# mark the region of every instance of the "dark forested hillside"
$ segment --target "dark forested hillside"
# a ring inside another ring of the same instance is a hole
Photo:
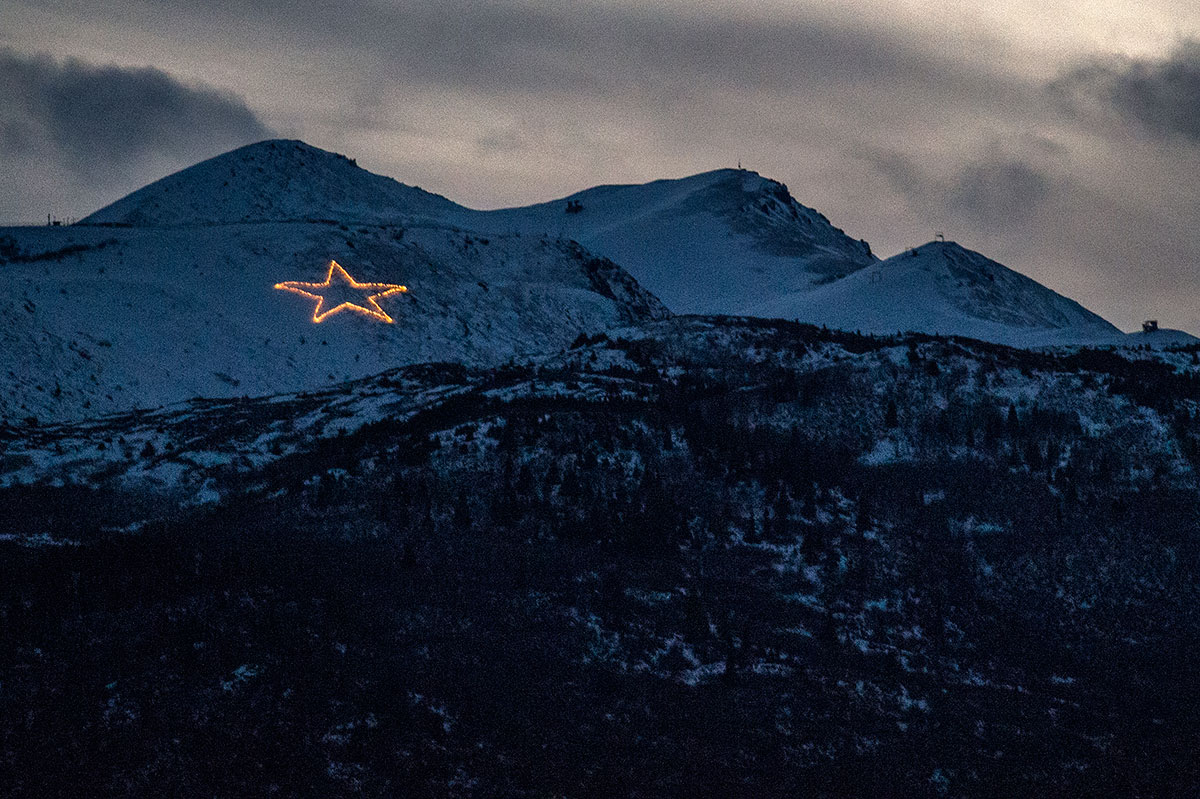
[[[4,429],[0,475],[0,792],[14,796],[806,796],[1185,795],[1199,782],[1200,696],[1192,674],[1200,650],[1199,385],[1189,351],[1140,360],[1090,350],[1060,357],[929,336],[882,340],[749,319],[684,318],[577,341],[571,350],[538,363],[484,371],[449,365],[410,367],[320,393],[189,405],[77,426]]]

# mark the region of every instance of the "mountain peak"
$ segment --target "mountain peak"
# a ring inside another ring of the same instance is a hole
[[[938,240],[930,240],[916,249],[923,251],[940,254],[946,257],[964,257],[972,259],[982,259],[992,263],[996,262],[979,252],[963,245],[953,240]]]
[[[777,296],[813,287],[861,269],[877,261],[865,242],[852,239],[820,213],[795,201],[785,185],[749,170],[727,168],[645,183],[596,186],[553,201],[525,207],[467,213],[456,218],[460,225],[479,229],[556,235],[570,238],[626,267],[638,280],[677,313],[743,314]]]
[[[914,264],[921,268],[928,269],[935,268],[948,270],[954,279],[975,281],[981,279],[994,283],[996,276],[1002,274],[1019,283],[1026,281],[1033,282],[1032,279],[956,242],[935,240],[896,255],[884,262],[903,265]]]
[[[299,139],[278,138],[259,141],[231,150],[211,160],[252,161],[256,159],[321,158],[343,161],[355,166],[354,160],[342,154],[317,148]]]
[[[907,250],[842,279],[805,294],[785,297],[761,309],[762,315],[781,316],[840,328],[880,334],[909,330],[946,335],[957,335],[1017,345],[1104,341],[1120,335],[1120,331],[1078,303],[981,254],[952,241],[932,241]]]
[[[387,222],[410,216],[433,216],[457,207],[447,199],[360,168],[354,159],[294,140],[274,139],[247,145],[199,163],[147,185],[82,220],[82,224],[146,227],[184,226],[273,221],[328,220],[359,222]]]

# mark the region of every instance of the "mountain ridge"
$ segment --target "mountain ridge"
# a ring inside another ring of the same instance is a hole
[[[1125,334],[1098,315],[1027,276],[953,242],[932,241],[879,262],[861,272],[807,293],[781,298],[760,309],[762,315],[797,318],[819,324],[877,334],[909,331],[961,336],[1028,346],[1079,343],[1109,344],[1118,342]]]
[[[358,167],[353,159],[294,140],[272,139],[240,147],[161,178],[92,213],[76,224],[87,226],[164,227],[262,222],[327,221],[358,223],[398,222],[409,218],[437,218],[458,206],[448,199]]]
[[[83,225],[203,225],[294,220],[447,226],[485,236],[532,235],[574,239],[590,251],[618,263],[674,313],[771,316],[865,332],[888,333],[905,330],[966,336],[1018,346],[1166,344],[1166,337],[1133,340],[1082,305],[1001,264],[952,243],[931,242],[880,262],[865,241],[853,239],[819,212],[797,202],[785,185],[748,170],[727,168],[639,184],[602,184],[539,204],[481,211],[362,169],[353,160],[292,140],[269,140],[234,150],[157,181],[85,218]]]
[[[852,239],[821,214],[795,200],[785,185],[747,170],[718,169],[682,178],[657,180],[641,184],[609,184],[586,189],[556,200],[520,207],[466,213],[458,223],[485,229],[548,233],[570,237],[623,265],[677,313],[743,314],[775,295],[808,288],[858,270],[876,261],[866,242]]]
[[[682,178],[592,187],[557,200],[521,207],[491,210],[470,209],[439,195],[364,170],[351,159],[295,140],[267,140],[233,150],[162,178],[83,218],[81,226],[166,227],[294,221],[333,221],[351,223],[426,223],[448,225],[482,233],[517,233],[567,237],[629,269],[644,286],[679,313],[744,313],[773,296],[818,284],[859,269],[875,261],[866,242],[853,240],[818,212],[795,201],[785,185],[746,170],[720,169]],[[678,280],[681,269],[693,274],[692,280]]]

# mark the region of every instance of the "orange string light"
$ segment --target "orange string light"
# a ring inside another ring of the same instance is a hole
[[[378,283],[360,283],[354,280],[339,263],[331,259],[326,279],[321,283],[290,281],[275,284],[274,288],[299,294],[317,300],[312,320],[315,323],[320,323],[329,317],[344,310],[348,310],[389,323],[395,322],[378,304],[375,300],[409,291],[405,285]],[[344,301],[327,310],[322,310],[327,300],[325,295],[333,288],[335,282],[368,293],[363,304],[348,301]]]

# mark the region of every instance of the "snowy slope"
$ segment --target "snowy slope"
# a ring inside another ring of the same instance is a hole
[[[293,221],[336,220],[340,222],[394,222],[404,218],[443,216],[459,206],[440,196],[358,168],[351,159],[292,140],[270,140],[239,148],[202,162],[150,184],[81,220],[90,225],[170,226],[261,221]]]
[[[1181,330],[1166,328],[1160,328],[1151,332],[1138,331],[1127,334],[1121,344],[1130,347],[1148,346],[1157,349],[1172,347],[1185,347],[1200,344],[1200,338]]]
[[[759,315],[794,319],[836,328],[881,334],[909,331],[970,337],[1018,346],[1028,346],[1067,343],[1115,343],[1124,336],[1117,328],[1081,305],[1004,266],[952,242],[931,242],[873,265],[833,283],[775,299],[754,309]]]
[[[598,186],[549,203],[492,211],[471,210],[440,197],[358,168],[350,159],[294,141],[277,140],[240,148],[153,183],[83,220],[91,225],[172,226],[207,225],[251,220],[369,222],[434,221],[491,236],[514,233],[572,239],[621,265],[674,312],[777,316],[867,332],[890,333],[902,330],[962,335],[1024,346],[1079,343],[1128,345],[1118,330],[1082,307],[1012,270],[953,244],[933,243],[879,263],[865,243],[848,238],[822,215],[795,202],[784,185],[744,170],[726,169],[640,185]]]
[[[794,201],[784,185],[745,170],[724,169],[675,180],[661,180],[642,185],[598,186],[549,203],[487,212],[465,211],[454,217],[458,224],[471,229],[539,233],[568,237],[617,262],[676,313],[743,314],[771,299],[852,273],[876,261],[865,242],[852,240],[817,212]],[[568,213],[568,203],[581,209]]]
[[[270,140],[239,148],[152,183],[83,219],[85,225],[160,227],[259,221],[333,221],[367,223],[436,220],[467,229],[495,233],[516,232],[574,239],[593,252],[618,262],[677,313],[742,313],[772,298],[847,274],[876,261],[865,242],[852,240],[820,214],[792,200],[785,186],[748,171],[725,169],[676,180],[662,180],[643,185],[599,186],[556,201],[520,208],[486,211],[468,209],[445,198],[360,169],[350,159],[292,140]],[[568,202],[581,208],[577,214],[566,212]]]
[[[0,228],[0,267],[8,280],[0,304],[0,415],[10,423],[30,417],[63,420],[129,409],[154,407],[195,397],[225,397],[307,390],[417,362],[447,361],[494,366],[512,357],[566,347],[580,334],[665,315],[662,305],[613,264],[590,255],[573,243],[526,236],[475,237],[452,228],[284,223],[161,228]],[[405,284],[409,293],[379,299],[379,304],[396,322],[389,324],[347,311],[313,324],[314,300],[272,288],[281,281],[321,281],[334,258],[357,280]]]
[[[478,211],[358,168],[350,159],[294,141],[274,140],[240,148],[153,183],[83,220],[91,226],[193,228],[250,221],[443,225],[476,232],[474,237],[517,242],[517,235],[571,239],[619,264],[676,312],[784,317],[862,332],[889,333],[904,330],[967,336],[1021,346],[1090,345],[1135,346],[1141,345],[1080,305],[993,261],[951,243],[935,242],[879,263],[865,242],[852,240],[820,214],[795,202],[784,185],[744,170],[727,169],[640,185],[598,186],[556,201],[520,208]]]

